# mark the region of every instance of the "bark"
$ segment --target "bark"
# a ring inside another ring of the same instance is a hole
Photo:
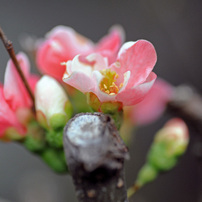
[[[177,87],[171,100],[168,104],[168,110],[175,114],[176,115],[181,117],[191,126],[199,132],[202,133],[202,98],[194,89],[189,86],[184,85],[180,85],[182,86]]]
[[[128,202],[125,184],[124,171],[124,160],[129,158],[128,150],[120,137],[112,119],[107,115],[99,113],[82,113],[77,115],[68,122],[64,130],[64,144],[65,154],[69,169],[72,175],[76,190],[76,196],[80,202]]]

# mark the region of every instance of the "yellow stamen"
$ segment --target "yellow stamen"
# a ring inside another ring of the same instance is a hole
[[[120,89],[123,85],[124,84],[120,84],[119,88],[116,83],[115,84],[117,77],[118,79],[118,74],[114,71],[109,70],[111,69],[105,69],[100,71],[104,77],[101,81],[100,84],[100,90],[110,95],[114,95],[118,93]]]

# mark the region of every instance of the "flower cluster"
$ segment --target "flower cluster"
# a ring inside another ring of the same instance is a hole
[[[123,109],[126,113],[125,120],[135,125],[149,123],[161,115],[167,103],[172,95],[172,86],[160,79],[155,82],[157,77],[153,70],[157,60],[157,55],[154,47],[148,40],[141,40],[126,42],[124,44],[124,34],[123,29],[119,26],[115,26],[110,29],[109,34],[105,36],[96,44],[69,27],[61,26],[57,26],[48,33],[44,39],[37,42],[38,46],[36,54],[36,63],[39,70],[43,74],[41,78],[40,77],[29,73],[30,65],[27,56],[23,53],[17,54],[17,59],[25,78],[33,93],[35,99],[31,99],[21,77],[16,70],[13,63],[9,61],[6,68],[4,85],[0,84],[0,140],[19,140],[31,151],[36,152],[55,170],[59,172],[63,172],[67,170],[66,164],[64,159],[63,144],[63,129],[65,125],[72,116],[79,112],[84,112],[92,110],[110,114],[114,120],[118,129],[121,126],[123,117]],[[172,131],[177,134],[176,128],[168,127],[160,133],[166,133]],[[158,135],[157,141],[162,142],[167,137],[166,135]],[[175,150],[179,147],[178,138],[175,144],[169,149]],[[78,91],[83,93],[88,105],[83,104],[86,102]]]
[[[110,29],[109,34],[104,37],[96,44],[69,27],[61,26],[57,26],[48,33],[44,40],[40,40],[36,54],[36,62],[38,67],[41,72],[50,76],[43,76],[36,85],[35,100],[36,119],[42,127],[48,130],[54,130],[59,127],[63,127],[72,114],[70,107],[71,105],[67,93],[72,95],[68,89],[71,86],[87,95],[87,99],[88,103],[93,110],[111,114],[116,121],[117,116],[123,116],[117,113],[123,110],[123,106],[135,106],[128,110],[130,115],[126,115],[132,119],[134,124],[149,123],[161,114],[167,101],[171,95],[172,89],[169,85],[162,81],[158,80],[152,89],[152,87],[156,79],[156,74],[152,71],[157,59],[156,52],[152,44],[145,40],[139,40],[135,42],[127,42],[122,45],[124,38],[124,30],[119,26],[114,26]],[[21,134],[25,134],[26,125],[22,124],[26,119],[19,115],[19,111],[31,110],[33,104],[24,86],[10,61],[6,71],[4,87],[1,87],[2,107],[6,113],[11,114],[7,121],[2,112],[2,122],[4,119],[4,127],[1,127],[2,135],[7,129],[6,125],[15,127]],[[36,83],[36,77],[29,75],[29,63],[27,58],[24,54],[20,53],[18,57],[22,70],[33,91]],[[78,96],[70,96],[74,106],[77,102],[83,103]],[[62,80],[68,85],[61,87]],[[73,108],[79,109],[78,105]],[[81,109],[85,111],[85,106]],[[60,82],[59,84],[54,78]]]

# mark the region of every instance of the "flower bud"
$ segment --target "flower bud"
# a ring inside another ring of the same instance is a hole
[[[189,140],[188,128],[187,128],[186,124],[182,120],[178,118],[174,118],[166,123],[164,127],[157,133],[155,138],[155,142],[164,142],[167,146],[168,153],[171,155],[180,155],[184,153],[187,147]]]
[[[186,150],[189,141],[188,130],[186,125],[181,119],[175,118],[166,123],[164,127],[156,134],[155,139],[149,152],[148,159],[149,163],[153,165],[157,170],[164,171],[169,170],[175,166],[178,160],[178,156],[182,155]]]
[[[177,163],[178,161],[178,157],[184,153],[187,147],[189,140],[188,129],[186,125],[182,120],[178,118],[174,118],[166,123],[164,127],[160,130],[159,130],[155,136],[154,142],[152,144],[147,156],[147,160],[144,166],[140,169],[136,182],[136,186],[141,187],[146,184],[152,181],[157,177],[160,172],[165,171],[163,172],[168,171],[174,167]]]
[[[36,100],[36,104],[35,102],[36,107],[37,117],[38,122],[45,128],[47,129],[51,129],[56,130],[63,127],[71,116],[72,114],[72,108],[67,96],[64,90],[56,80],[50,77],[45,75],[39,81],[36,86],[35,94]]]

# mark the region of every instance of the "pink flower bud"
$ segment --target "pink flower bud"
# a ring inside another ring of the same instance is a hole
[[[186,149],[189,142],[189,134],[188,129],[184,121],[178,118],[173,118],[165,124],[165,125],[157,134],[155,138],[155,142],[165,142],[168,146],[168,152],[173,155],[180,155],[184,153]]]

